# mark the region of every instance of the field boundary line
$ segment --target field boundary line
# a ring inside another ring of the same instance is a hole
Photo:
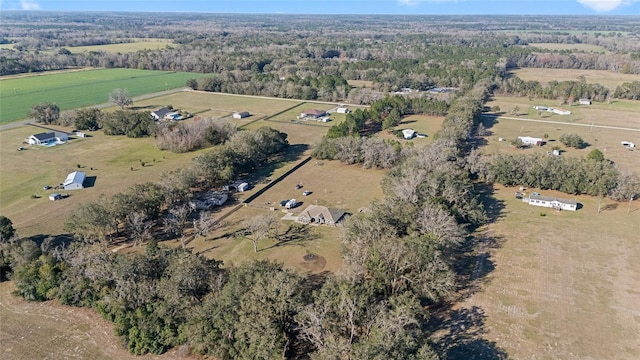
[[[599,128],[616,130],[629,131],[633,131],[640,132],[640,129],[636,128],[630,128],[610,126],[605,125],[587,124],[583,124],[564,122],[558,121],[540,120],[525,118],[519,118],[499,116],[495,115],[483,114],[482,117],[488,117],[496,119],[502,119],[518,121],[543,123],[563,125],[578,126],[584,127]]]

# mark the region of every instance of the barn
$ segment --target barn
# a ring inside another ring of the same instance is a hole
[[[62,185],[65,190],[76,190],[84,188],[84,183],[86,176],[85,172],[76,171],[69,174]]]

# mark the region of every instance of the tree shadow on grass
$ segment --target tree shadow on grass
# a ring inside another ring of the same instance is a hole
[[[472,306],[473,307],[458,309],[447,313],[443,316],[433,316],[427,325],[433,331],[440,329],[446,329],[446,332],[437,339],[435,347],[436,351],[444,358],[452,360],[472,359],[483,360],[508,359],[508,354],[502,349],[497,346],[495,342],[484,339],[483,337],[487,332],[485,326],[486,316],[484,312],[480,307]]]

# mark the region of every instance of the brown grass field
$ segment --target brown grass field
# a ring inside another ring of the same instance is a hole
[[[64,306],[52,301],[44,302],[29,302],[11,294],[14,289],[13,282],[2,282],[0,286],[0,347],[2,351],[2,359],[9,360],[53,359],[90,359],[95,360],[120,359],[125,360],[132,359],[150,360],[195,359],[195,357],[187,356],[185,351],[174,349],[161,356],[148,355],[142,356],[135,356],[129,353],[119,340],[113,333],[113,325],[91,309]]]
[[[126,53],[135,52],[141,50],[150,50],[163,49],[169,46],[175,47],[179,46],[168,39],[139,38],[141,39],[133,39],[134,41],[130,43],[112,44],[102,45],[69,47],[66,48],[75,54],[94,51],[96,52],[117,53]]]
[[[486,137],[488,144],[483,148],[486,153],[509,152],[522,152],[526,153],[535,152],[546,153],[554,146],[558,146],[565,151],[562,156],[576,156],[585,157],[590,151],[597,148],[604,152],[606,158],[614,161],[623,168],[640,171],[640,150],[631,151],[621,146],[620,141],[630,141],[640,145],[640,131],[617,130],[592,127],[577,126],[573,124],[589,124],[630,128],[640,130],[640,124],[637,120],[640,109],[640,101],[617,101],[610,105],[596,103],[590,106],[561,106],[561,108],[571,110],[573,115],[566,116],[556,115],[544,112],[540,118],[537,111],[532,108],[533,104],[540,105],[557,106],[549,101],[530,101],[526,98],[506,97],[497,97],[486,106],[499,106],[502,112],[506,112],[505,117],[513,117],[560,122],[566,122],[566,124],[554,124],[520,121],[502,118],[498,118],[496,123],[491,126],[485,122],[493,135]],[[540,147],[534,147],[522,150],[517,150],[509,143],[519,136],[527,136],[543,138],[544,134],[549,134],[547,145]],[[575,133],[581,136],[590,146],[580,150],[566,147],[558,140],[563,133]],[[514,116],[510,113],[516,105],[522,109],[519,116]],[[500,137],[505,138],[504,142],[498,142]]]
[[[640,263],[636,260],[640,254],[638,239],[640,231],[640,203],[618,203],[606,200],[605,210],[598,214],[598,199],[586,196],[579,196],[574,198],[584,206],[576,212],[555,210],[532,206],[515,199],[514,191],[518,189],[496,186],[495,193],[496,203],[502,206],[499,221],[479,230],[479,235],[487,237],[479,251],[480,260],[473,269],[478,275],[478,291],[455,306],[458,313],[472,313],[462,331],[492,342],[514,359],[637,359],[640,348]],[[574,197],[552,191],[539,191],[544,195],[553,195],[570,198]],[[448,335],[442,332],[435,339]]]
[[[360,88],[371,88],[373,85],[373,81],[359,80],[348,80],[347,83],[353,87]]]
[[[513,73],[523,80],[528,81],[537,80],[542,84],[546,84],[550,81],[554,80],[559,81],[567,81],[572,80],[577,81],[579,76],[584,76],[588,83],[598,83],[614,91],[617,86],[625,82],[640,81],[640,75],[632,74],[625,74],[612,72],[604,70],[559,69],[538,68],[521,68],[513,71]]]
[[[558,50],[579,51],[601,53],[608,53],[609,51],[603,47],[598,45],[586,44],[580,43],[574,44],[552,43],[529,43],[529,47],[535,47],[547,50]]]

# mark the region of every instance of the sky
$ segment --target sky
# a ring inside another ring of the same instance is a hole
[[[0,0],[0,11],[13,10],[50,11],[133,11],[178,12],[241,13],[325,14],[450,14],[455,15],[498,14],[533,15],[640,15],[640,0]]]

